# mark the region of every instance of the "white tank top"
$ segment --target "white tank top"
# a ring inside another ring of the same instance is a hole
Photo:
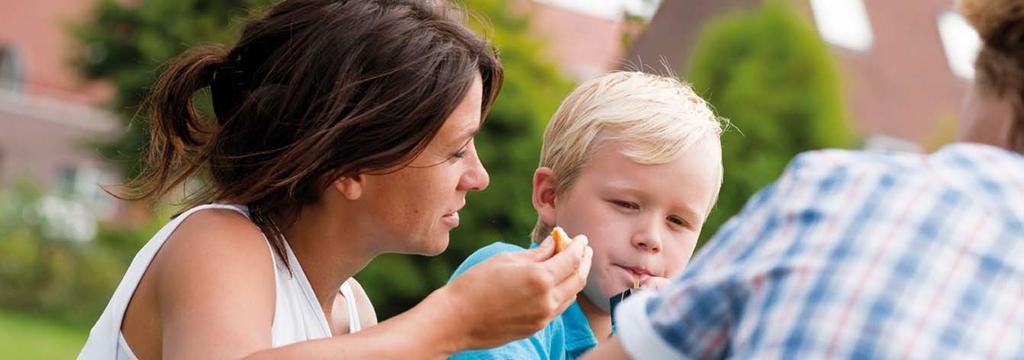
[[[120,331],[121,324],[129,302],[142,277],[152,260],[171,234],[189,216],[204,209],[226,209],[236,211],[248,217],[246,206],[215,204],[193,207],[167,223],[136,255],[104,311],[92,329],[78,359],[102,359],[137,360]],[[275,267],[276,297],[276,306],[272,324],[272,347],[278,347],[301,341],[332,337],[329,324],[299,263],[287,242],[283,242],[288,262],[291,267],[291,272],[271,248],[271,255]],[[339,290],[345,298],[351,333],[360,331],[360,323],[351,285],[346,280]]]

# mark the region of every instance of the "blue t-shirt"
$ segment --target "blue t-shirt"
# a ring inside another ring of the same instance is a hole
[[[495,348],[460,352],[453,355],[450,359],[575,359],[598,344],[596,339],[583,312],[577,303],[573,303],[561,315],[557,317],[543,329],[527,338],[511,342]],[[478,250],[468,257],[456,270],[451,279],[453,279],[473,266],[499,253],[524,251],[523,247],[501,242],[496,242]]]

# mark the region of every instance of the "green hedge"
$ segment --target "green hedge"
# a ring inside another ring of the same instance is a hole
[[[46,218],[38,208],[43,194],[29,187],[19,186],[0,194],[0,200],[4,205],[0,210],[0,307],[16,311],[46,314],[76,324],[87,324],[93,322],[102,310],[142,241],[150,237],[154,228],[150,225],[129,229],[100,226],[95,239],[83,242],[56,235],[49,231]]]
[[[781,2],[769,1],[757,9],[732,13],[710,23],[701,34],[690,62],[688,79],[702,96],[711,103],[719,115],[730,120],[733,126],[722,137],[725,176],[720,198],[704,229],[702,239],[708,239],[724,221],[736,214],[755,192],[776,179],[790,160],[798,153],[813,149],[851,146],[856,142],[846,122],[841,89],[841,78],[831,54],[810,23]]]

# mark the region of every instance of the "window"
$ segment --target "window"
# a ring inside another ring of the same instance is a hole
[[[863,0],[811,0],[810,4],[815,22],[822,37],[825,41],[833,45],[857,51],[867,51],[873,43],[873,35],[869,18]]]
[[[17,53],[13,48],[0,46],[0,89],[19,91],[22,87],[24,76],[24,72],[19,58]]]
[[[57,193],[63,196],[71,196],[77,191],[79,179],[77,166],[69,165],[62,165],[57,170],[55,186]]]
[[[950,11],[941,14],[938,20],[938,28],[949,67],[954,74],[964,79],[974,79],[974,63],[981,46],[981,40],[976,32],[960,14]]]

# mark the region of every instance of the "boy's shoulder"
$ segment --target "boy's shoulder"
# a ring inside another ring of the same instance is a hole
[[[513,244],[502,242],[495,242],[477,250],[465,259],[455,271],[449,280],[450,281],[473,266],[489,258],[501,253],[525,251],[525,248]]]
[[[448,359],[469,360],[517,359],[527,358],[532,359],[565,359],[569,357],[566,341],[568,336],[564,314],[554,318],[549,324],[539,331],[526,338],[514,341],[495,348],[458,352]],[[489,258],[502,253],[525,251],[525,248],[517,245],[503,242],[495,242],[477,250],[468,257],[456,270],[449,281],[479,263]],[[578,316],[584,316],[574,304],[566,313],[574,311],[579,312]]]

